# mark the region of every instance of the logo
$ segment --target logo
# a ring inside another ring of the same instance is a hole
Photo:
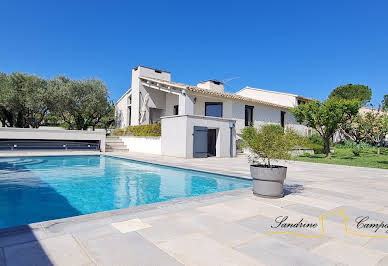
[[[355,229],[360,231],[354,232],[348,230],[350,222],[349,221],[349,217],[345,214],[343,209],[324,214],[318,217],[318,222],[310,222],[302,218],[299,219],[295,222],[290,222],[290,218],[287,216],[279,216],[274,219],[274,222],[271,226],[271,230],[273,229],[282,230],[280,231],[273,231],[265,233],[267,234],[288,234],[308,238],[319,238],[325,235],[325,227],[324,222],[326,217],[335,214],[339,214],[343,216],[344,225],[344,229],[345,233],[361,237],[378,238],[388,238],[388,223],[383,222],[371,222],[369,216],[360,216],[355,219],[353,224]],[[311,234],[312,229],[319,230],[319,234]],[[376,233],[383,232],[387,235],[375,235],[371,234],[372,232]],[[309,233],[300,233],[300,231],[304,231],[303,229],[307,229],[305,231]],[[370,234],[363,232],[368,231]]]

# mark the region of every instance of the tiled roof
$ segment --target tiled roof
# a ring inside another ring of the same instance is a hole
[[[140,79],[154,83],[163,85],[167,87],[172,87],[176,89],[189,91],[195,94],[198,94],[211,96],[240,101],[259,104],[283,109],[290,109],[290,107],[272,103],[266,102],[251,98],[230,93],[207,89],[203,89],[198,87],[180,83],[163,80],[147,77],[142,76]]]

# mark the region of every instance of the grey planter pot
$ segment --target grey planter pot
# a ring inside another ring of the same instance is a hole
[[[272,168],[268,168],[261,166],[251,165],[250,168],[251,176],[253,180],[253,193],[258,196],[273,198],[279,198],[284,196],[283,189],[283,185],[285,178],[286,180],[287,167],[280,166],[276,166]]]

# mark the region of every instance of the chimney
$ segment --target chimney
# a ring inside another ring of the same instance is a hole
[[[200,88],[204,89],[213,90],[220,92],[224,92],[224,84],[222,82],[215,80],[206,80],[208,81],[204,81],[197,84],[197,87]]]

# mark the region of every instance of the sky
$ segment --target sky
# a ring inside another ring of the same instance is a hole
[[[131,85],[131,68],[142,65],[172,72],[172,81],[194,85],[206,79],[229,80],[225,86],[227,92],[235,92],[246,86],[292,93],[324,100],[335,87],[345,84],[363,84],[372,88],[374,105],[380,103],[384,94],[388,94],[388,1],[329,0],[325,1],[298,0],[290,1],[200,1],[151,1],[87,1],[54,1],[16,1],[2,0],[0,6],[0,72],[18,72],[31,73],[47,78],[62,74],[75,79],[88,78],[98,78],[104,81],[111,93],[111,98],[116,101]]]

